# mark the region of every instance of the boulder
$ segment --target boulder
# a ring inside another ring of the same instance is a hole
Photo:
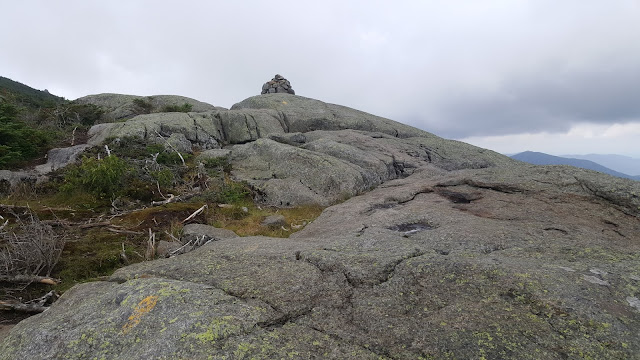
[[[173,251],[174,252],[182,246],[181,242],[161,240],[157,242],[156,247],[156,256],[160,258],[162,258],[169,257]]]
[[[109,138],[133,137],[153,143],[164,143],[164,139],[168,138],[174,134],[181,134],[180,138],[187,140],[189,144],[183,142],[182,147],[198,146],[203,149],[219,148],[222,130],[207,114],[183,113],[158,113],[154,114],[140,115],[126,122],[97,124],[91,127],[88,133],[89,137],[88,144],[93,145],[99,145]]]
[[[173,132],[181,132],[193,145],[207,149],[219,147],[219,144],[236,144],[249,142],[262,138],[290,133],[304,133],[316,130],[335,130],[352,129],[373,132],[380,132],[399,138],[418,137],[435,137],[434,135],[394,121],[345,107],[326,103],[316,100],[288,94],[277,93],[252,97],[234,105],[231,110],[217,108],[198,112],[180,113],[164,113],[135,115],[126,122],[96,124],[89,131],[89,145],[101,145],[107,138],[131,136],[143,139],[153,138],[159,132],[166,136]]]
[[[0,194],[9,194],[13,189],[22,184],[32,185],[36,184],[39,179],[38,175],[33,172],[25,171],[20,171],[0,170]]]
[[[256,189],[261,195],[259,201],[269,205],[278,206],[289,206],[311,204],[328,205],[336,201],[363,191],[368,187],[361,175],[358,168],[347,162],[337,158],[297,147],[287,145],[268,139],[261,139],[242,145],[237,145],[232,148],[232,162],[233,166],[232,175],[237,179],[246,181]]]
[[[542,167],[511,162],[483,168],[445,169],[431,161],[406,176],[387,181],[371,191],[325,209],[320,217],[289,238],[247,237],[220,239],[181,256],[135,264],[118,270],[106,281],[81,284],[69,290],[47,311],[20,322],[0,344],[0,359],[39,358],[193,358],[301,358],[414,359],[418,358],[557,359],[632,359],[639,354],[640,311],[638,305],[640,278],[640,183],[570,167]],[[437,148],[437,156],[455,153],[452,148]],[[285,146],[272,140],[261,139],[265,147]],[[311,171],[315,165],[312,160],[299,171]],[[304,156],[312,151],[290,146]]]
[[[283,215],[277,214],[275,215],[271,215],[266,217],[261,223],[262,226],[277,228],[279,228],[285,225],[286,223],[285,218]]]
[[[435,135],[404,124],[343,106],[325,103],[314,99],[294,95],[277,93],[254,96],[233,105],[230,110],[260,109],[277,111],[285,125],[285,132],[307,132],[317,130],[336,130],[351,129],[372,132],[379,132],[401,138],[416,137],[427,137]]]
[[[402,139],[382,133],[375,133],[354,130],[314,131],[303,133],[275,135],[246,144],[232,146],[233,177],[246,181],[258,191],[257,200],[272,206],[293,206],[314,204],[329,205],[369,190],[389,180],[410,175],[417,169],[431,164],[446,170],[503,166],[517,166],[518,162],[497,153],[470,145],[433,136]]]
[[[35,171],[40,174],[45,174],[64,167],[75,162],[80,154],[89,147],[88,143],[65,148],[55,148],[48,151],[47,156],[47,163],[35,166]]]
[[[211,159],[222,159],[229,158],[231,153],[231,150],[225,149],[209,149],[211,150],[206,150],[202,152],[198,155],[196,159],[201,161]]]
[[[204,112],[223,108],[215,106],[186,97],[173,95],[156,95],[147,97],[131,95],[105,93],[80,97],[74,101],[80,104],[90,104],[98,106],[105,111],[104,118],[105,122],[111,122],[124,120],[132,118],[138,115],[151,113],[162,112],[165,107],[172,106],[181,106],[187,103],[191,107],[190,111],[197,112]]]
[[[184,243],[188,242],[196,237],[206,236],[209,239],[217,240],[235,238],[239,236],[232,231],[227,229],[217,228],[213,226],[202,224],[188,224],[183,227],[182,233],[181,240]]]

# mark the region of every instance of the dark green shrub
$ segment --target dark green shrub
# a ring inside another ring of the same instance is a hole
[[[152,154],[163,151],[164,147],[161,145],[147,145],[146,140],[131,136],[126,137],[118,138],[109,138],[106,142],[113,153],[122,158],[135,159],[141,160],[148,158]]]
[[[173,185],[174,181],[174,175],[172,171],[168,169],[163,169],[165,170],[154,171],[150,174],[153,179],[157,182],[159,186],[163,188],[167,188]]]
[[[100,121],[105,111],[100,107],[92,104],[68,103],[58,105],[54,108],[43,108],[38,112],[37,116],[43,124],[48,123],[55,122],[56,127],[63,129],[63,128],[81,125],[89,127]]]
[[[0,104],[0,169],[13,168],[21,166],[39,156],[43,156],[47,149],[51,139],[45,132],[31,128],[24,123],[16,119],[18,112],[17,108],[10,104],[4,102]]]
[[[163,145],[161,144],[150,144],[152,145],[147,145],[146,148],[147,154],[150,155],[158,153],[162,153],[165,149]]]
[[[126,182],[126,187],[124,188],[122,193],[131,199],[141,200],[146,202],[150,202],[154,197],[156,190],[156,184],[144,180],[137,177],[129,178]]]
[[[250,199],[251,191],[248,184],[245,182],[241,182],[225,181],[225,182],[216,194],[216,202],[220,203],[237,204],[249,199]]]
[[[153,109],[153,105],[150,101],[143,98],[137,98],[133,100],[133,103],[135,107],[136,112],[139,114],[147,114],[151,113]]]
[[[66,192],[72,192],[75,190],[80,189],[92,194],[99,198],[112,198],[117,196],[122,190],[124,186],[125,175],[131,170],[124,160],[113,155],[100,160],[93,158],[84,157],[80,165],[69,169],[65,175],[65,179],[61,189]]]
[[[95,105],[91,104],[71,104],[70,109],[71,116],[75,116],[77,121],[78,119],[82,125],[89,126],[93,125],[101,119],[104,113],[103,109]]]
[[[182,160],[179,155],[183,155],[181,156],[186,161],[193,155],[187,154],[180,154],[172,150],[165,150],[162,152],[160,152],[157,158],[157,163],[165,165],[182,165]]]
[[[218,171],[223,171],[228,174],[232,171],[232,166],[230,160],[227,156],[223,156],[225,157],[208,158],[203,161],[203,164],[206,169],[212,169]]]
[[[192,104],[185,103],[182,105],[176,105],[174,104],[170,105],[166,105],[162,108],[161,112],[189,112],[192,110],[193,106]]]

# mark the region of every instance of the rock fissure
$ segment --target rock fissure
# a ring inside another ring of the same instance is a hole
[[[459,186],[463,185],[467,185],[473,187],[481,189],[487,189],[502,193],[509,194],[522,193],[526,193],[527,191],[512,185],[496,183],[492,184],[473,180],[468,178],[461,179],[437,184],[436,183],[435,187],[442,188]]]
[[[403,205],[415,200],[417,197],[418,196],[422,194],[426,194],[434,192],[435,191],[431,188],[424,188],[414,193],[407,199],[402,200],[397,202],[398,204]]]
[[[276,328],[280,328],[284,326],[288,323],[294,323],[300,319],[311,314],[312,310],[313,309],[310,308],[292,313],[285,313],[281,316],[270,320],[259,322],[255,325],[261,328],[271,330]]]
[[[599,199],[611,204],[615,205],[618,210],[627,215],[638,217],[640,216],[640,206],[634,204],[638,203],[638,196],[629,192],[624,193],[631,199],[624,201],[625,199],[615,198],[613,194],[620,194],[617,192],[601,192],[586,181],[580,179],[574,176],[575,179],[584,191],[594,196]]]
[[[222,133],[221,135],[222,137],[222,141],[227,144],[229,143],[228,129],[226,129],[225,124],[222,120],[221,116],[219,112],[216,112],[213,116],[217,121],[220,125],[219,128]]]
[[[346,343],[350,342],[350,339],[346,339],[342,337],[337,334],[324,330],[317,326],[311,325],[305,325],[313,330],[318,332],[338,342]],[[366,344],[358,343],[357,345],[361,350],[372,354],[379,360],[383,360],[387,359],[392,360],[395,358],[387,354],[379,353],[373,350]]]
[[[399,259],[387,265],[383,270],[382,274],[382,279],[377,283],[373,285],[376,286],[382,285],[388,282],[392,279],[393,275],[400,264],[409,260],[425,255],[427,252],[419,249],[415,249],[414,251],[406,256]]]

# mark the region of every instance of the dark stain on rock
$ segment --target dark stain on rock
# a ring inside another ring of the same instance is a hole
[[[387,228],[390,230],[401,232],[403,233],[403,236],[407,237],[411,235],[422,231],[434,229],[434,226],[426,222],[419,222],[415,223],[409,223],[394,225]]]
[[[473,201],[478,200],[482,198],[482,194],[478,192],[464,193],[466,192],[458,192],[442,188],[436,188],[435,191],[437,194],[447,199],[453,203],[460,204],[468,204]]]

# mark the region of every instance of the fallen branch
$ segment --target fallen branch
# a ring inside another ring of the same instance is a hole
[[[157,131],[154,132],[160,137],[160,138],[164,140],[169,147],[177,153],[180,158],[184,167],[185,164],[185,161],[183,157],[179,151],[166,139]]]
[[[75,145],[75,134],[77,129],[77,125],[76,128],[75,126],[72,132],[72,136],[70,145],[73,146]]]
[[[145,254],[145,260],[149,261],[154,259],[156,254],[156,246],[155,233],[152,232],[151,228],[148,229],[149,236],[147,244],[147,248]]]
[[[169,203],[177,201],[180,198],[178,197],[177,197],[172,194],[168,194],[169,196],[170,197],[166,199],[161,201],[152,201],[151,205],[152,204],[154,206],[160,205],[164,205]]]
[[[45,284],[54,285],[58,284],[61,281],[54,278],[34,275],[13,275],[15,276],[0,275],[0,282],[21,283],[33,283],[33,282]]]
[[[165,230],[164,233],[165,231],[165,235],[166,234],[175,241],[178,242],[179,242],[181,241],[172,234]]]
[[[129,230],[125,230],[117,229],[112,226],[107,228],[106,229],[106,230],[111,232],[121,234],[140,235],[145,234],[142,232],[138,232]]]
[[[109,226],[112,224],[108,221],[104,221],[106,222],[91,223],[87,224],[82,224],[78,225],[78,228],[81,229],[85,229],[104,226]]]
[[[120,259],[126,266],[129,262],[129,261],[125,251],[125,246],[123,242],[122,244],[122,251],[120,253]]]
[[[188,221],[193,219],[194,218],[203,211],[204,211],[204,209],[208,207],[207,204],[205,204],[189,216],[182,221],[182,223],[184,223]]]
[[[23,312],[30,313],[41,313],[48,309],[48,307],[36,304],[11,303],[3,301],[0,301],[0,310],[11,311]]]

